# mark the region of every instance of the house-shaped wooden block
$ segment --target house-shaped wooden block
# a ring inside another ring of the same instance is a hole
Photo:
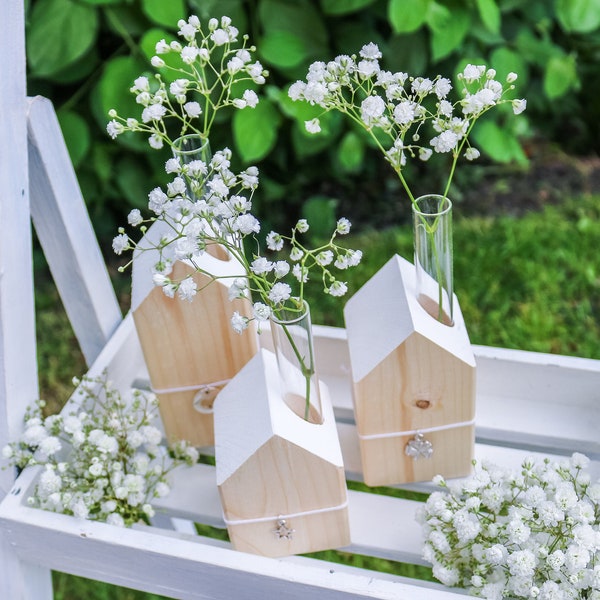
[[[470,472],[474,443],[475,388],[475,361],[459,305],[455,296],[454,324],[450,326],[441,323],[427,313],[416,298],[414,265],[395,255],[348,301],[344,309],[352,371],[355,415],[360,445],[365,483],[374,486],[429,480],[438,473],[447,477],[464,476]]]
[[[263,348],[220,393],[215,403],[215,447],[217,482],[231,542],[239,550],[275,557],[341,547],[350,543],[345,475],[333,412],[326,386],[321,386],[323,420],[321,424],[309,423],[290,409],[282,398],[275,355]]]
[[[259,347],[254,327],[250,327],[240,335],[231,328],[230,319],[235,309],[242,314],[251,315],[251,306],[247,300],[228,300],[228,290],[235,277],[243,274],[243,268],[219,246],[219,253],[206,253],[195,261],[197,265],[211,274],[226,277],[211,283],[209,277],[199,272],[187,261],[177,261],[170,276],[174,280],[181,280],[191,273],[199,291],[192,301],[166,297],[161,288],[154,285],[152,278],[152,269],[158,258],[158,251],[139,252],[134,256],[132,279],[132,312],[148,370],[152,387],[159,397],[160,413],[168,440],[184,439],[197,446],[209,446],[214,444],[212,405],[216,396],[227,382],[249,361]],[[158,221],[146,232],[146,239],[157,240],[163,232],[165,223]]]

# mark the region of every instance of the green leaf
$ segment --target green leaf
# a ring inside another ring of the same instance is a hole
[[[374,3],[375,0],[321,0],[321,7],[324,13],[331,15],[341,15],[356,12]]]
[[[547,97],[552,100],[564,95],[569,90],[576,87],[578,82],[575,59],[573,55],[563,56],[553,56],[549,61],[544,74],[544,91]]]
[[[588,33],[596,29],[600,24],[600,0],[556,0],[556,12],[557,18],[564,30],[568,32]]]
[[[134,37],[140,37],[148,28],[148,21],[142,13],[137,5],[132,5],[128,3],[128,5],[122,5],[112,6],[103,12],[107,23],[111,31],[116,33],[120,37],[124,36],[124,32],[128,35]]]
[[[422,30],[412,34],[404,35],[396,35],[391,37],[388,44],[388,50],[386,58],[386,67],[394,72],[399,71],[417,74],[425,72],[428,64],[428,42],[426,32]]]
[[[518,78],[514,84],[517,91],[520,89],[526,89],[528,80],[528,66],[522,54],[503,46],[494,50],[490,55],[489,66],[493,68],[497,71],[496,80],[504,82],[511,71],[517,74]]]
[[[512,133],[505,128],[500,127],[495,121],[489,120],[478,123],[473,130],[472,135],[477,147],[491,157],[494,161],[502,163],[508,163],[512,161],[516,161],[520,163],[527,162],[527,159],[518,141]]]
[[[336,199],[325,196],[313,196],[306,201],[302,207],[302,216],[307,219],[310,225],[310,233],[311,237],[317,240],[323,240],[329,237],[336,224],[336,208],[338,203]]]
[[[94,71],[100,63],[100,59],[97,47],[92,47],[90,51],[73,63],[58,71],[52,75],[52,82],[65,85],[77,82],[83,80]]]
[[[75,167],[79,165],[88,152],[90,147],[90,130],[85,120],[78,114],[72,111],[64,110],[58,110],[57,116],[69,153],[72,162]]]
[[[427,25],[434,31],[440,31],[446,28],[453,12],[446,7],[432,0],[429,2],[426,20]]]
[[[106,64],[97,86],[96,91],[91,97],[98,99],[94,105],[96,118],[104,129],[109,119],[108,115],[109,109],[115,109],[119,115],[125,118],[132,117],[139,119],[141,114],[141,107],[135,101],[134,95],[129,92],[134,80],[143,73],[144,65],[129,55],[112,59]],[[148,146],[147,141],[142,134],[124,134],[117,138],[119,142],[132,148],[146,150]]]
[[[48,77],[72,64],[87,53],[95,42],[98,28],[98,19],[97,10],[93,7],[76,3],[69,0],[40,0],[33,7],[26,39],[28,63],[33,75],[41,77]]]
[[[177,23],[181,19],[185,19],[187,15],[184,0],[142,0],[142,11],[152,22],[169,28],[174,30],[178,29]]]
[[[276,32],[285,32],[298,39],[302,40],[307,56],[322,57],[327,53],[328,34],[321,16],[313,5],[302,2],[296,2],[292,3],[281,0],[262,0],[259,6],[259,18],[264,30],[265,37]],[[280,36],[277,44],[281,43]]]
[[[307,131],[305,125],[304,120],[298,119],[292,130],[292,141],[295,153],[300,158],[318,153],[327,148],[330,147],[341,128],[345,117],[335,110],[319,115],[321,130],[318,134],[312,134]]]
[[[233,119],[233,133],[236,146],[242,158],[246,163],[260,160],[266,156],[275,145],[277,138],[277,133],[281,118],[279,113],[270,101],[264,99],[254,108],[247,108],[235,111]]]
[[[461,8],[456,8],[451,11],[448,18],[443,27],[439,28],[432,28],[431,45],[432,57],[433,63],[446,57],[461,46],[469,30],[472,21],[470,12]]]
[[[489,31],[497,34],[500,32],[501,20],[500,10],[495,0],[476,0],[478,10],[481,20]]]
[[[352,55],[357,53],[361,47],[370,42],[377,44],[380,48],[384,47],[386,43],[386,39],[373,27],[366,26],[362,19],[337,19],[331,21],[331,39],[335,41],[335,53]]]
[[[338,148],[337,157],[342,168],[345,172],[352,173],[360,171],[364,158],[365,147],[362,139],[355,132],[348,132],[343,138]]]
[[[116,173],[116,180],[119,190],[127,201],[127,205],[132,208],[144,209],[147,205],[148,183],[148,173],[143,162],[134,157],[126,156],[121,160],[117,161],[115,165]]]
[[[390,0],[388,8],[388,17],[391,25],[396,33],[408,33],[416,31],[425,23],[427,16],[431,0]]]
[[[287,31],[279,31],[275,31],[267,32],[260,43],[260,49],[262,58],[268,63],[277,67],[287,68],[296,66],[304,61],[310,54],[310,50],[306,45],[305,39]]]

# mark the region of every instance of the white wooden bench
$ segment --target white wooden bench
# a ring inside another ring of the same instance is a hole
[[[38,471],[26,469],[16,481],[9,470],[0,473],[0,600],[46,600],[52,597],[51,569],[177,598],[227,599],[308,598],[448,599],[464,592],[434,584],[305,557],[272,559],[236,552],[227,543],[197,535],[193,522],[224,528],[212,466],[203,464],[177,472],[172,494],[159,502],[155,526],[124,529],[31,508],[26,504]],[[122,319],[50,102],[41,98],[26,100],[25,88],[22,2],[15,0],[0,3],[0,23],[11,32],[0,67],[3,90],[0,96],[0,182],[2,186],[0,209],[0,446],[19,435],[25,407],[37,397],[30,215],[92,374],[108,369],[111,381],[124,388],[148,379],[132,318]],[[482,347],[474,347],[478,363],[477,428],[477,457],[516,467],[528,453],[567,454],[576,450],[590,455],[595,476],[600,476],[600,361]],[[352,544],[343,551],[421,565],[419,528],[414,520],[415,501],[351,490],[350,505]],[[345,331],[317,326],[316,339],[320,371],[332,391],[348,478],[360,481],[360,465],[351,403]],[[404,487],[428,492],[428,483]]]

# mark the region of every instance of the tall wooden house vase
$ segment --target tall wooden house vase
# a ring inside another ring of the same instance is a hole
[[[158,251],[139,252],[134,256],[132,279],[132,313],[148,370],[152,389],[158,394],[160,411],[166,435],[169,441],[183,439],[197,446],[210,446],[214,444],[214,432],[212,406],[215,398],[225,385],[250,359],[258,349],[257,335],[254,328],[250,327],[240,335],[233,331],[230,321],[233,310],[251,316],[251,306],[247,300],[237,299],[232,302],[228,297],[228,290],[235,277],[243,273],[243,268],[219,246],[218,252],[206,253],[195,261],[199,267],[215,275],[226,277],[211,283],[208,276],[198,272],[187,261],[177,261],[170,276],[174,280],[181,280],[191,273],[199,291],[192,301],[168,297],[152,282],[152,269],[158,258]],[[165,224],[159,220],[146,232],[146,239],[159,239]]]
[[[346,546],[350,541],[345,473],[333,411],[326,387],[321,384],[322,422],[318,424],[306,421],[295,413],[284,401],[275,355],[263,348],[223,390],[215,402],[215,447],[217,482],[230,539],[235,549],[273,557],[304,553]]]
[[[348,338],[353,382],[353,399],[365,482],[372,486],[430,480],[436,474],[452,477],[465,476],[471,471],[474,446],[475,389],[475,360],[458,302],[454,296],[454,324],[449,326],[440,322],[426,312],[417,299],[415,291],[415,270],[413,264],[395,255],[347,302],[344,312]]]

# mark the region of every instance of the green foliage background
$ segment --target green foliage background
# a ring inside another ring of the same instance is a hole
[[[237,111],[214,129],[213,149],[229,145],[244,166],[259,161],[262,175],[257,202],[260,215],[267,221],[306,211],[326,223],[332,219],[336,206],[356,221],[395,222],[401,220],[404,208],[397,200],[401,193],[388,166],[377,152],[370,152],[366,137],[335,113],[323,119],[323,135],[311,136],[305,132],[303,122],[317,115],[319,109],[287,99],[287,87],[298,78],[303,78],[311,61],[333,59],[337,54],[357,52],[364,43],[376,41],[384,53],[386,68],[418,75],[453,74],[467,62],[483,62],[496,68],[500,77],[513,70],[520,74],[515,95],[528,98],[528,111],[516,120],[508,112],[496,111],[475,127],[475,143],[494,161],[526,164],[527,156],[517,138],[538,132],[573,152],[587,153],[598,149],[597,123],[600,105],[594,101],[600,89],[600,0],[61,0],[30,0],[27,6],[27,43],[29,95],[42,94],[53,100],[95,227],[102,240],[109,240],[129,209],[145,205],[149,189],[162,182],[165,155],[151,150],[143,139],[122,137],[115,143],[105,133],[108,109],[117,108],[121,114],[136,115],[140,112],[128,90],[136,76],[153,71],[149,64],[157,40],[176,38],[177,20],[196,13],[202,20],[227,14],[258,48],[258,57],[270,71],[265,98],[255,110]],[[439,168],[434,164],[410,176],[427,182],[428,191],[434,189]],[[287,210],[271,210],[284,202]]]

